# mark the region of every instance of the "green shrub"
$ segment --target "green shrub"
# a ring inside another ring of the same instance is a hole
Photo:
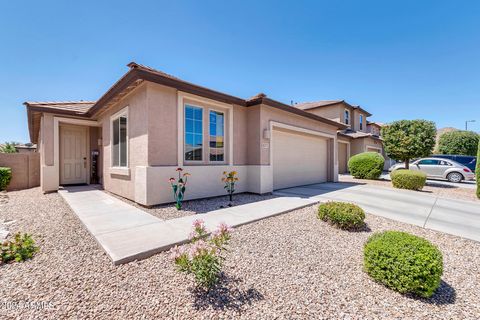
[[[342,229],[357,229],[361,228],[366,224],[364,223],[365,215],[363,209],[353,204],[341,202],[327,202],[320,205],[318,209],[318,218],[322,220],[330,223],[337,226]]]
[[[472,131],[454,131],[450,132],[447,132],[441,135],[439,141],[439,145],[438,149],[440,153],[444,154],[448,154],[467,155],[474,156],[477,154],[477,150],[479,142],[479,135]]]
[[[12,177],[12,173],[11,168],[5,167],[0,167],[0,191],[5,190],[8,186],[10,182]]]
[[[427,176],[424,172],[411,170],[405,170],[401,169],[395,171],[390,174],[393,186],[400,189],[417,190],[421,190],[425,185]]]
[[[432,296],[440,284],[443,271],[443,258],[441,253],[438,248],[425,239],[404,232],[394,231],[387,231],[372,235],[368,240],[364,248],[364,266],[365,270],[372,278],[390,288],[402,293],[408,293],[427,298]]]
[[[25,234],[17,233],[12,241],[6,241],[1,245],[0,256],[2,262],[6,263],[13,260],[20,262],[27,260],[32,258],[34,254],[38,251],[38,247],[36,245],[30,234]]]
[[[348,163],[348,167],[350,172],[354,178],[363,179],[378,179],[383,171],[384,163],[385,159],[382,155],[376,152],[366,152],[355,155],[349,159]]]

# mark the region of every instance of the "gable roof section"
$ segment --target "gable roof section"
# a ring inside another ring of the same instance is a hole
[[[101,97],[96,101],[77,101],[55,102],[25,102],[24,104],[27,108],[30,136],[32,142],[37,143],[38,139],[38,134],[39,118],[42,112],[48,112],[67,115],[90,118],[117,102],[130,92],[140,85],[143,81],[147,81],[174,88],[178,90],[225,103],[247,107],[255,105],[262,104],[321,122],[343,129],[347,127],[343,124],[323,117],[312,114],[300,109],[268,98],[263,94],[258,95],[247,100],[217,91],[185,81],[176,77],[155,69],[134,62],[128,63],[129,71],[125,74]]]
[[[47,112],[68,114],[80,116],[85,116],[91,108],[95,103],[95,101],[74,101],[52,102],[31,102],[31,101],[23,102],[25,106],[29,107],[30,110],[35,111]]]
[[[370,113],[358,105],[352,105],[347,102],[344,100],[322,100],[318,101],[310,102],[298,103],[293,106],[302,110],[308,110],[323,107],[330,106],[343,103],[344,104],[349,107],[353,109],[357,109],[363,112],[368,116],[373,116]]]
[[[246,106],[248,107],[256,105],[263,104],[275,108],[292,113],[305,117],[325,123],[336,127],[339,129],[344,129],[348,127],[347,125],[325,118],[316,115],[302,110],[280,102],[274,100],[269,98],[265,94],[261,93],[251,98],[246,101]]]

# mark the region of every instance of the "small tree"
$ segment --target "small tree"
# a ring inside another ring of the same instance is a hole
[[[0,147],[0,153],[16,153],[17,151],[15,147],[15,146],[19,144],[15,142],[5,142],[5,144],[1,146]]]
[[[455,131],[451,132],[448,132],[441,135],[439,141],[439,152],[443,154],[448,154],[467,155],[474,156],[477,154],[477,150],[479,142],[479,135],[472,131]]]
[[[382,128],[382,137],[384,141],[384,148],[387,155],[391,158],[397,160],[404,161],[407,169],[408,169],[410,160],[416,158],[430,156],[435,145],[436,132],[435,123],[427,120],[399,120],[401,121],[396,121]]]

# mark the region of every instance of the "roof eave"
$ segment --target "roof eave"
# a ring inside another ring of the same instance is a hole
[[[246,105],[247,107],[262,104],[295,114],[315,120],[316,120],[335,127],[340,130],[348,128],[348,126],[338,122],[322,117],[288,105],[282,103],[265,97],[261,97],[251,100],[247,101]]]

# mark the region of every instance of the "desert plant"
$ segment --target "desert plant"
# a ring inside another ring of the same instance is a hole
[[[348,163],[348,167],[350,172],[354,178],[363,179],[378,179],[380,176],[383,170],[385,160],[382,155],[376,152],[365,152],[353,156],[349,159]]]
[[[410,159],[422,157],[426,157],[430,155],[435,145],[436,134],[436,130],[434,122],[423,120],[403,120],[394,122],[382,127],[382,137],[384,141],[384,146],[386,154],[391,158],[395,160],[399,160],[404,162],[407,169],[409,168],[409,163]]]
[[[177,168],[176,170],[178,174],[178,179],[173,178],[173,177],[169,179],[169,181],[171,185],[174,197],[175,202],[175,206],[177,210],[181,210],[187,183],[188,177],[191,174],[187,173],[183,173],[183,169],[181,168]]]
[[[375,234],[370,237],[364,247],[364,266],[365,270],[372,278],[390,288],[402,293],[410,293],[427,298],[433,295],[440,284],[443,271],[443,258],[441,253],[438,248],[425,239],[404,232],[394,231],[387,231]]]
[[[0,256],[2,262],[6,263],[13,260],[20,262],[27,260],[32,258],[34,254],[38,251],[38,247],[36,246],[34,241],[30,234],[26,234],[16,233],[12,241],[6,241],[1,245]]]
[[[227,192],[229,196],[230,206],[233,200],[233,194],[235,191],[235,183],[240,179],[236,176],[238,172],[234,171],[228,172],[224,171],[223,174],[222,180],[225,184],[224,188]]]
[[[474,156],[477,154],[477,150],[479,142],[479,135],[472,131],[453,131],[451,132],[447,132],[441,135],[439,141],[439,145],[438,149],[440,153],[445,154],[467,155]]]
[[[365,215],[363,209],[358,206],[354,204],[347,203],[341,202],[327,202],[320,205],[318,209],[318,217],[322,220],[330,223],[337,226],[342,229],[357,229],[361,228],[366,224],[364,223]]]
[[[6,190],[12,178],[12,173],[11,168],[5,167],[0,167],[0,191],[5,190]]]
[[[392,182],[392,184],[395,188],[413,190],[421,190],[425,185],[427,176],[424,172],[411,170],[404,170],[400,169],[400,170],[393,171],[390,175]]]
[[[218,280],[224,258],[221,254],[226,250],[229,241],[231,237],[231,233],[232,229],[222,222],[218,227],[208,238],[208,232],[205,227],[203,221],[197,219],[193,224],[193,231],[190,237],[191,243],[189,247],[186,245],[180,247],[176,246],[171,249],[171,254],[178,271],[193,275],[198,285],[202,288],[208,289],[212,287]]]
[[[0,146],[0,153],[17,153],[17,150],[15,146],[19,144],[20,143],[14,142],[5,142],[4,144]]]

